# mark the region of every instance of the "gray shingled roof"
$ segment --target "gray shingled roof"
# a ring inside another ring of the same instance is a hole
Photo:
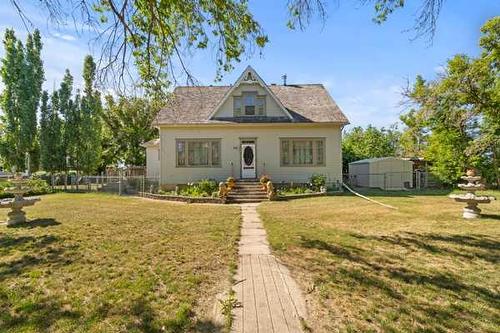
[[[292,122],[288,117],[271,118],[267,117],[251,117],[226,118],[208,119],[231,86],[196,86],[194,87],[177,87],[174,91],[174,97],[167,107],[160,111],[156,120],[156,125],[167,124],[200,124],[254,122]],[[268,85],[268,87],[280,101],[292,116],[294,122],[334,123],[347,124],[348,120],[329,94],[322,84],[302,84],[300,85]]]

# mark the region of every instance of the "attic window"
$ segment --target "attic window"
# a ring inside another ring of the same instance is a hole
[[[261,116],[265,115],[265,96],[261,96],[257,95],[257,92],[243,92],[241,98],[240,96],[234,97],[234,116]]]

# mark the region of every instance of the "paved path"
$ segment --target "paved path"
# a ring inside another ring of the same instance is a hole
[[[304,299],[299,288],[290,275],[288,269],[277,260],[271,253],[261,221],[256,210],[257,204],[243,204],[241,207],[243,220],[239,250],[239,266],[234,288],[240,306],[234,308],[234,323],[231,332],[238,333],[248,333],[252,332],[269,333],[302,332],[300,318],[305,318],[306,311]]]

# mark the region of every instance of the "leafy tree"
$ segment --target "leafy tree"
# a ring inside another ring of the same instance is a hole
[[[186,50],[214,48],[218,77],[224,72],[232,69],[234,62],[238,62],[245,53],[251,52],[255,47],[262,48],[268,43],[268,37],[249,9],[247,0],[220,0],[216,1],[194,0],[141,0],[129,1],[107,0],[103,1],[87,0],[72,0],[63,2],[48,0],[36,0],[45,10],[50,18],[60,24],[66,20],[66,12],[71,9],[73,18],[106,34],[96,34],[101,38],[104,78],[117,82],[119,87],[124,88],[129,86],[126,82],[129,77],[128,63],[134,64],[145,88],[156,95],[162,92],[176,77],[175,72],[179,67],[186,73],[188,82],[193,80],[183,58]],[[288,19],[286,23],[290,29],[305,28],[313,16],[325,20],[328,0],[287,0]],[[413,26],[416,36],[428,35],[432,38],[444,0],[419,0],[420,6]],[[379,24],[385,22],[393,12],[405,7],[406,0],[357,0],[363,4],[370,2],[374,5],[374,21]],[[19,0],[10,0],[25,23],[31,23]]]
[[[407,133],[415,133],[422,136],[428,133],[428,141],[422,154],[432,162],[431,170],[442,180],[449,183],[455,182],[468,166],[479,168],[489,182],[500,184],[500,75],[499,71],[500,55],[500,17],[494,17],[481,28],[482,34],[480,41],[483,51],[480,57],[472,58],[465,55],[456,55],[448,61],[445,73],[433,81],[427,82],[418,76],[414,86],[405,94],[416,107],[402,119],[419,119],[415,122],[407,121]]]
[[[40,114],[40,153],[41,165],[43,169],[51,173],[65,169],[65,153],[63,143],[62,121],[58,113],[59,107],[58,93],[54,91],[51,97],[51,101],[49,101],[48,93],[45,90],[42,95],[42,100]]]
[[[103,116],[105,132],[104,147],[104,161],[108,164],[116,164],[119,160],[127,165],[141,166],[145,164],[145,151],[141,144],[158,136],[157,130],[151,126],[162,104],[147,99],[135,97],[120,97],[116,102],[111,96],[107,96]]]
[[[84,90],[79,107],[80,109],[80,137],[78,149],[80,152],[80,166],[85,173],[90,174],[96,171],[100,161],[101,153],[101,109],[101,97],[99,91],[94,88],[94,84],[96,72],[96,64],[91,56],[86,56],[84,62],[83,76],[84,82]]]
[[[343,164],[344,171],[348,172],[348,163],[361,159],[391,156],[399,155],[399,147],[400,133],[394,125],[387,129],[384,128],[378,129],[370,124],[366,129],[359,127],[355,127],[344,134],[342,142]]]
[[[40,55],[42,45],[39,32],[35,30],[33,34],[29,34],[27,38],[26,47],[16,37],[13,29],[7,29],[4,36],[4,42],[5,55],[2,61],[0,72],[4,87],[0,100],[0,106],[3,111],[1,120],[4,124],[4,134],[0,139],[0,152],[5,160],[7,167],[14,167],[18,170],[22,170],[28,167],[26,163],[26,155],[30,155],[32,161],[37,161],[38,146],[37,141],[37,113],[41,92],[41,88],[44,78],[43,65]]]
[[[57,107],[63,121],[63,128],[62,132],[63,134],[62,145],[64,153],[64,157],[65,161],[64,165],[64,169],[66,172],[68,167],[74,167],[79,168],[79,152],[80,140],[81,140],[79,127],[80,119],[79,109],[75,106],[79,105],[72,100],[73,84],[73,77],[67,68],[64,76],[57,94]],[[70,165],[66,165],[68,161]]]

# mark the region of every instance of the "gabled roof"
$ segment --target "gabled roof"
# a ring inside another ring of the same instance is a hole
[[[337,123],[343,125],[350,123],[347,118],[340,109],[322,84],[263,85],[283,107],[289,115],[285,117],[250,117],[212,118],[218,108],[230,94],[234,86],[182,86],[174,89],[173,97],[165,108],[160,111],[156,119],[155,125],[196,124],[255,123]]]
[[[242,73],[234,85],[232,85],[230,89],[227,90],[223,98],[219,102],[210,115],[208,119],[213,119],[219,110],[226,101],[231,97],[233,92],[237,88],[243,83],[255,83],[261,86],[278,105],[279,107],[287,117],[288,119],[292,120],[293,118],[281,102],[269,88],[255,70],[251,66],[247,66],[247,67]]]

